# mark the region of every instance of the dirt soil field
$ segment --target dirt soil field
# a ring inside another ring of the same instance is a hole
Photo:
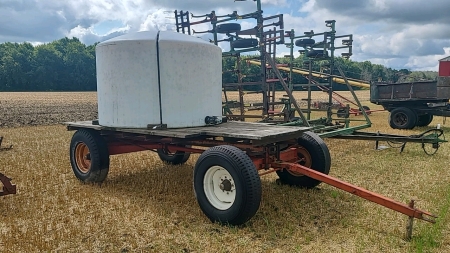
[[[48,125],[57,124],[62,122],[73,121],[91,120],[97,118],[97,97],[95,92],[46,92],[24,93],[19,92],[15,93],[9,92],[2,92],[0,95],[0,127],[17,127],[31,125]]]
[[[58,124],[63,122],[92,120],[98,118],[97,99],[96,92],[38,92],[32,93],[10,92],[2,92],[0,95],[0,128],[9,127],[14,127]],[[246,103],[253,103],[261,101],[261,94],[252,94],[244,96]],[[327,101],[327,94],[320,92],[314,92],[314,101],[320,102]],[[358,91],[358,96],[362,103],[369,101],[369,91]],[[307,97],[307,92],[294,92],[294,95],[299,103],[305,103],[301,99]],[[228,96],[229,100],[238,100],[238,92],[228,92]],[[341,94],[350,98],[350,92],[338,92]],[[277,100],[282,97],[282,92],[277,92]]]

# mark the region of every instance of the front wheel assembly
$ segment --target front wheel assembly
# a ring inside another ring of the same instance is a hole
[[[254,216],[260,206],[261,198],[261,183],[259,175],[255,166],[249,156],[243,151],[233,146],[225,145],[210,148],[201,154],[197,161],[194,171],[194,190],[199,205],[204,214],[212,221],[224,224],[239,225],[244,223]]]

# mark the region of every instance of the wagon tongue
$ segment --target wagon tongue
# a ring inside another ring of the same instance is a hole
[[[420,210],[415,208],[413,200],[407,205],[360,187],[353,185],[349,183],[330,176],[298,164],[282,162],[275,165],[278,167],[286,168],[309,177],[323,182],[373,202],[379,204],[388,208],[406,215],[411,218],[415,218],[423,220],[432,223],[436,223],[435,219],[437,216],[425,211]]]

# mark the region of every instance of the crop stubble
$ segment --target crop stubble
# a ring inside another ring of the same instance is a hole
[[[323,184],[312,190],[303,190],[275,184],[276,175],[272,174],[262,178],[263,198],[260,209],[254,218],[244,226],[238,228],[211,224],[201,212],[196,202],[192,187],[192,171],[197,155],[190,158],[187,164],[182,166],[166,166],[152,152],[140,152],[112,157],[110,173],[105,183],[100,186],[79,183],[72,173],[68,159],[68,146],[73,133],[66,131],[63,126],[29,126],[14,128],[8,126],[37,125],[36,121],[16,121],[14,113],[10,112],[10,118],[0,131],[14,146],[13,150],[0,153],[0,171],[12,177],[18,186],[18,194],[0,198],[0,248],[8,252],[52,251],[73,252],[91,251],[108,252],[331,252],[396,252],[417,251],[416,243],[406,243],[402,238],[406,217],[399,214]],[[448,161],[450,150],[444,143],[436,156],[424,156],[418,144],[408,144],[403,154],[394,149],[379,151],[373,149],[374,143],[365,141],[348,141],[325,139],[332,155],[331,175],[404,202],[416,198],[418,207],[433,212],[440,212],[445,201],[441,198],[448,196],[450,172],[441,162]],[[9,95],[9,105],[27,105],[15,112],[24,111],[28,118],[46,117],[41,124],[50,125],[65,121],[94,119],[96,115],[96,93],[16,93]],[[435,246],[425,248],[425,252],[450,252],[450,217],[444,213],[438,228],[439,233],[432,233]],[[386,112],[372,114],[373,131],[407,134],[412,134],[422,131],[393,131],[387,127]],[[416,222],[414,234],[416,240],[426,237],[433,226],[424,222]],[[45,113],[41,114],[32,113],[37,107]],[[432,124],[441,123],[438,118]]]

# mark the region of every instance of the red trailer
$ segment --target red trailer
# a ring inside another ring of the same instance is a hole
[[[328,175],[331,165],[331,157],[327,146],[318,135],[310,131],[311,127],[282,126],[265,123],[237,122],[226,122],[214,125],[199,127],[171,129],[161,129],[152,127],[136,129],[99,126],[97,121],[67,122],[67,130],[75,131],[70,144],[70,160],[73,172],[78,179],[84,182],[102,183],[106,178],[109,170],[110,156],[139,151],[155,151],[162,161],[172,164],[184,164],[192,153],[201,154],[194,167],[194,191],[200,207],[206,216],[212,221],[235,225],[243,224],[255,215],[259,207],[261,199],[261,187],[260,176],[275,172],[282,183],[307,188],[312,188],[323,182],[409,216],[411,222],[415,218],[434,223],[436,215],[414,208],[413,202],[407,205],[370,191],[353,185]]]

